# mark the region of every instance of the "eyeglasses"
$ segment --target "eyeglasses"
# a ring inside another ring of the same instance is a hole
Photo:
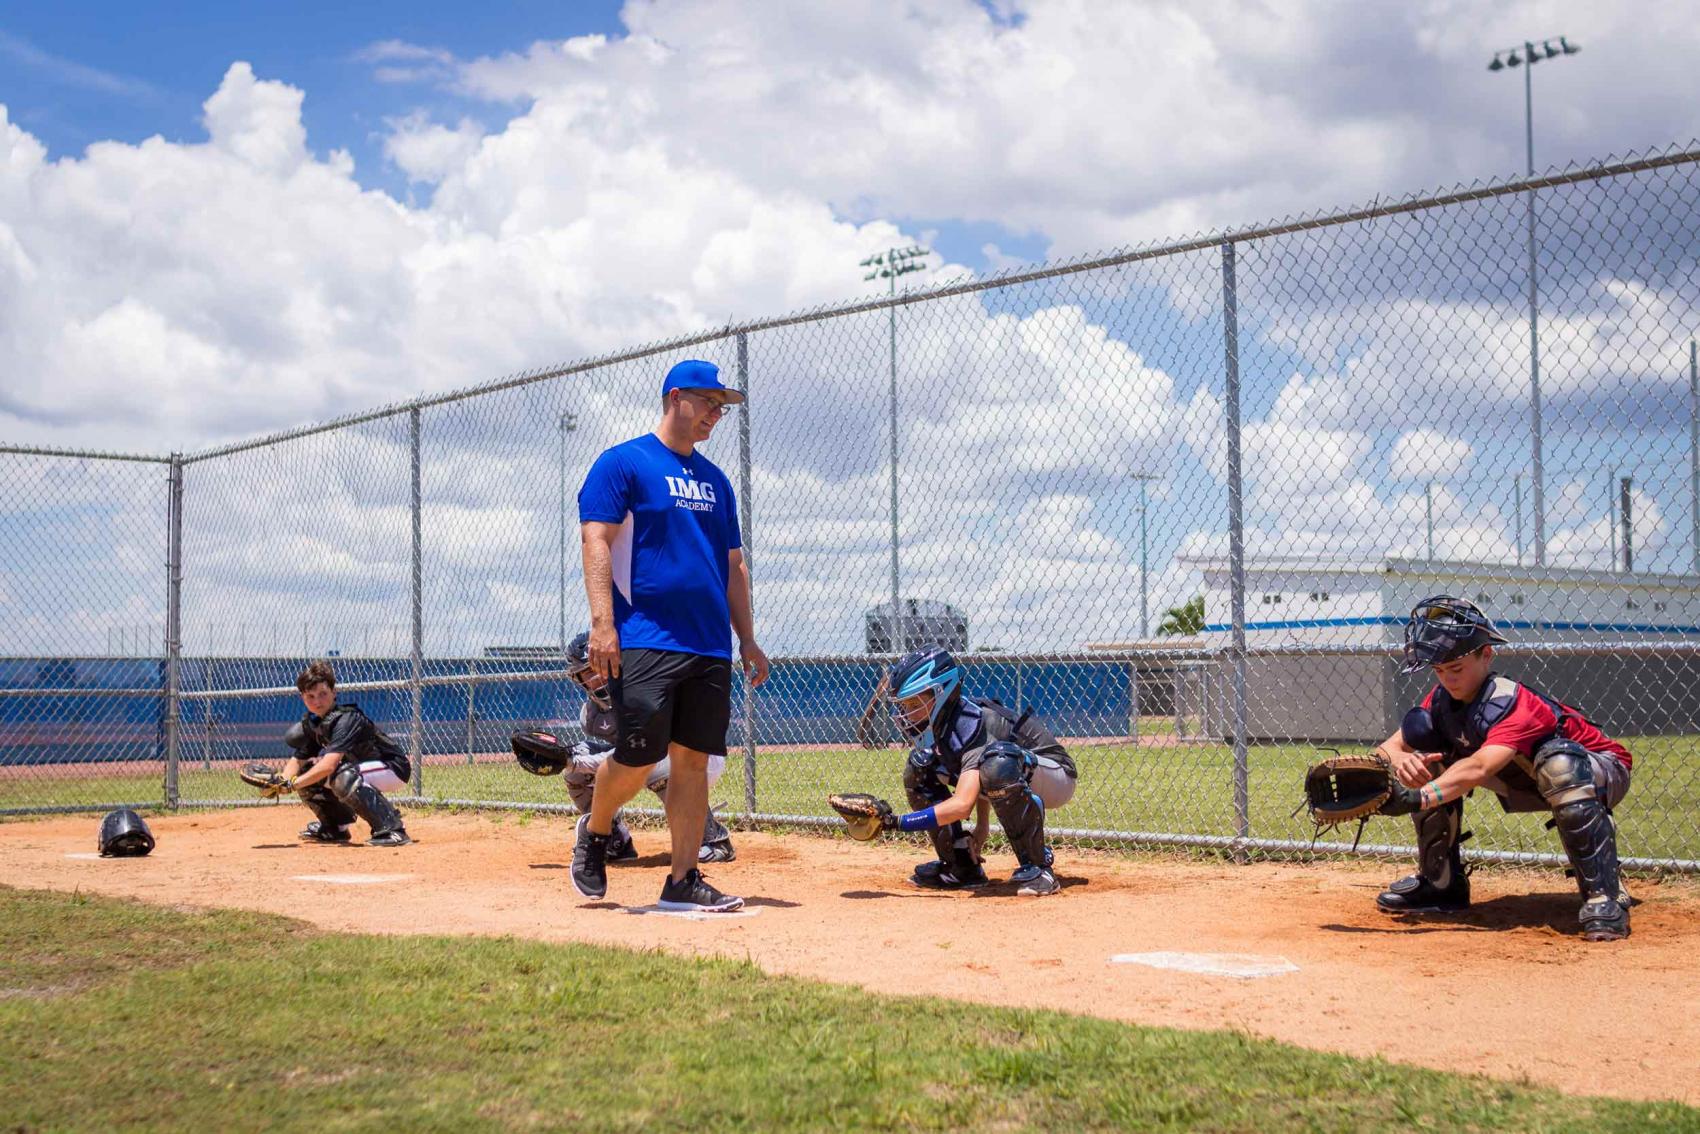
[[[729,403],[718,401],[708,396],[688,391],[680,391],[681,395],[695,398],[707,405],[706,413],[711,416],[721,416],[732,411],[736,407]]]

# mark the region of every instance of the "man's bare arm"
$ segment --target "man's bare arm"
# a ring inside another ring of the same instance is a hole
[[[620,645],[614,622],[612,583],[612,545],[619,532],[619,525],[603,522],[588,521],[581,524],[581,550],[584,583],[588,601],[591,623],[589,646],[590,663],[593,669],[607,679],[618,677],[620,670]]]
[[[759,687],[767,678],[769,670],[768,659],[757,643],[754,635],[750,576],[747,562],[741,549],[731,549],[728,553],[728,572],[727,595],[731,624],[740,641],[740,656],[752,687]]]

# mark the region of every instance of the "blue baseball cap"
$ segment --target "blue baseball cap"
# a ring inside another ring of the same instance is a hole
[[[672,367],[667,374],[662,387],[663,398],[673,390],[713,390],[725,395],[725,401],[731,405],[745,402],[745,395],[737,390],[723,385],[719,379],[719,367],[710,362],[692,359],[679,362]]]

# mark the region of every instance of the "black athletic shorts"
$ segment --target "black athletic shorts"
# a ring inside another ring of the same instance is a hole
[[[731,670],[730,660],[688,653],[638,648],[621,650],[621,675],[608,684],[617,723],[617,741],[613,759],[623,765],[643,768],[657,763],[667,756],[670,742],[707,754],[723,753],[730,714]]]

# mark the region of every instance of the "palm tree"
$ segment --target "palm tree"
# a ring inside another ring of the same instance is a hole
[[[1157,636],[1192,636],[1201,632],[1205,624],[1204,596],[1200,594],[1181,606],[1173,607],[1166,611],[1157,630]]]

